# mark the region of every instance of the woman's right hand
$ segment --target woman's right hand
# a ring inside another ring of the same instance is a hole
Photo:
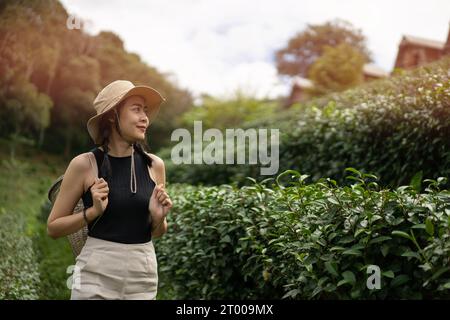
[[[107,182],[102,178],[95,177],[95,181],[93,186],[91,188],[91,193],[93,202],[93,206],[95,215],[95,218],[103,214],[108,204],[108,198],[109,190]]]

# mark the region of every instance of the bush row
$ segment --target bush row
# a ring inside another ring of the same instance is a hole
[[[29,235],[26,234],[26,221],[21,214],[17,214],[13,212],[7,212],[4,208],[0,208],[0,237],[1,241],[0,246],[0,300],[9,299],[39,299],[40,278],[39,273],[39,265],[33,249],[33,244]]]
[[[419,69],[366,84],[360,87],[336,94],[302,105],[294,105],[291,110],[283,112],[277,117],[246,124],[246,128],[280,128],[280,172],[287,169],[293,169],[309,174],[315,182],[322,177],[329,177],[341,183],[345,183],[345,168],[351,166],[378,175],[383,186],[392,187],[407,184],[414,175],[420,174],[424,177],[434,179],[440,176],[450,177],[450,83],[449,79],[450,57]],[[241,186],[247,176],[262,180],[258,165],[174,165],[170,159],[170,149],[165,149],[160,155],[166,160],[168,180],[174,182],[211,185],[225,183],[238,182]]]
[[[450,191],[440,189],[446,179],[426,180],[393,189],[384,189],[379,184],[376,176],[348,168],[346,177],[354,182],[348,186],[339,186],[335,180],[324,178],[315,183],[306,183],[308,176],[289,170],[278,176],[276,180],[252,181],[252,185],[239,188],[228,185],[205,187],[177,184],[169,186],[175,206],[168,217],[170,231],[155,244],[158,258],[161,290],[180,299],[260,299],[265,298],[288,299],[345,299],[450,298]],[[367,281],[376,286],[376,280],[369,280],[368,268],[372,265],[380,268],[380,289],[368,289]],[[424,193],[420,193],[420,183],[426,185]]]

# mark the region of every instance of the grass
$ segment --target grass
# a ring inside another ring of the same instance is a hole
[[[25,219],[25,234],[32,242],[33,249],[39,266],[40,286],[38,291],[39,299],[66,299],[70,296],[70,292],[65,283],[68,276],[65,272],[68,265],[73,264],[72,252],[66,239],[53,240],[47,236],[45,210],[47,190],[53,180],[64,170],[63,165],[58,157],[42,154],[35,150],[28,149],[28,151],[18,153],[15,159],[10,159],[8,155],[0,154],[0,177],[0,193],[1,205],[7,213],[14,212]]]

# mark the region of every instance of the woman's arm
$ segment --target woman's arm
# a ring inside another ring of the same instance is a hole
[[[159,238],[163,236],[167,231],[168,226],[167,223],[166,218],[164,218],[164,222],[160,224],[160,228],[159,226],[156,230],[152,230],[152,238]]]
[[[55,239],[75,232],[82,228],[86,223],[82,214],[72,214],[75,207],[82,195],[84,183],[84,174],[90,167],[87,154],[81,154],[72,159],[65,173],[61,184],[60,189],[54,204],[47,221],[47,232],[49,236]],[[92,207],[85,212],[89,221],[92,221],[93,214]]]

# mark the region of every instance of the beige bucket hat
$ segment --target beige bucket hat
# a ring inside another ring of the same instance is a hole
[[[93,104],[97,114],[89,119],[87,123],[87,129],[95,144],[101,144],[101,135],[99,131],[99,121],[104,113],[105,113],[113,108],[128,97],[136,95],[143,97],[148,108],[147,114],[149,121],[149,126],[156,117],[160,109],[160,105],[167,100],[157,91],[152,87],[140,85],[136,86],[131,82],[126,80],[117,80],[104,87],[94,100]]]

